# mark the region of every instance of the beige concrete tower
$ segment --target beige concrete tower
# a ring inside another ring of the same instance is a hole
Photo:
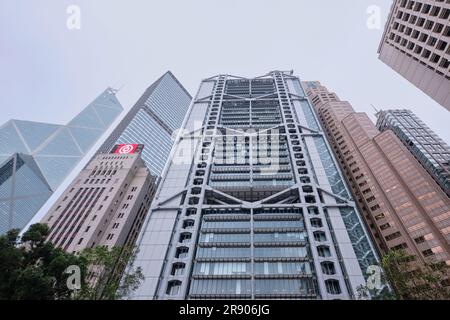
[[[450,111],[450,2],[433,0],[394,0],[381,42],[378,50],[380,59],[444,107]]]
[[[84,168],[49,211],[41,222],[48,224],[50,228],[49,240],[57,246],[69,252],[77,252],[85,248],[89,248],[99,245],[104,245],[109,247],[122,246],[134,243],[147,212],[155,191],[155,177],[150,174],[139,153],[113,153],[98,155]],[[129,152],[135,149],[132,144],[121,149]]]
[[[317,112],[332,147],[338,159],[360,209],[376,243],[381,252],[401,248],[416,256],[419,261],[436,260],[450,262],[450,200],[422,166],[418,162],[390,129],[380,133],[366,113],[356,113],[348,102],[342,101],[317,82],[303,82],[304,87]]]

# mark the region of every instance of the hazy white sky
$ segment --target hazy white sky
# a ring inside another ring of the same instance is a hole
[[[384,25],[392,0],[162,0],[158,1],[148,0],[0,0],[0,125],[11,118],[59,123],[67,122],[107,86],[123,87],[118,96],[125,108],[129,109],[147,87],[165,71],[171,70],[193,96],[201,79],[220,73],[227,73],[248,76],[260,75],[274,69],[293,70],[303,80],[319,80],[343,99],[350,101],[356,110],[368,112],[373,117],[372,103],[379,108],[410,108],[446,141],[450,142],[450,113],[377,59],[377,49],[383,30],[369,30],[366,25],[368,15],[365,10],[371,5],[378,5],[381,9]],[[66,27],[67,7],[72,4],[81,7],[81,30],[70,30]]]

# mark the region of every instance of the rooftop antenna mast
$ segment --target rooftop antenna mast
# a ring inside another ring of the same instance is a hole
[[[375,116],[376,115],[381,111],[379,110],[378,110],[372,103],[371,105],[375,112]]]
[[[113,86],[111,86],[111,89],[114,93],[115,94],[121,90],[123,90],[121,89],[125,86],[124,85],[123,83],[118,89],[116,85],[117,83]]]

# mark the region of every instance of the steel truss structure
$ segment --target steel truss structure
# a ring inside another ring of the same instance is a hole
[[[129,268],[141,267],[146,279],[130,298],[139,299],[349,299],[357,297],[358,287],[365,284],[366,270],[378,260],[360,217],[314,112],[297,77],[292,72],[274,71],[262,76],[249,78],[227,75],[219,75],[203,80],[185,119],[163,173],[161,182],[138,240],[139,251],[134,265]]]

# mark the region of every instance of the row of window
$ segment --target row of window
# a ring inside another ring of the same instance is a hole
[[[252,274],[251,264],[247,262],[197,262],[194,267],[194,275],[212,275],[216,276],[239,275],[248,275]],[[311,266],[309,262],[258,262],[253,265],[255,274],[264,275],[288,275],[311,274],[312,270]]]
[[[250,233],[241,233],[237,234],[225,233],[201,233],[199,243],[235,243],[233,242],[242,243],[247,243],[251,242],[251,237]],[[307,237],[306,232],[297,232],[293,233],[255,233],[253,237],[253,242],[287,242],[306,241]]]
[[[196,279],[191,282],[190,295],[248,295],[252,293],[252,284],[251,280],[236,279],[218,280],[200,280]],[[289,294],[294,295],[315,295],[314,283],[309,279],[279,279],[275,280],[254,280],[254,293],[262,295],[285,295]],[[340,293],[340,288],[330,286],[330,291],[337,294]],[[173,294],[173,290],[178,290],[170,286],[168,289],[168,294]]]
[[[247,258],[251,256],[251,247],[237,247],[233,248],[215,247],[199,247],[197,250],[197,258]],[[255,257],[268,258],[286,257],[291,258],[304,258],[308,256],[308,253],[306,247],[257,247],[253,249],[253,253]],[[329,254],[329,248],[328,251]]]

